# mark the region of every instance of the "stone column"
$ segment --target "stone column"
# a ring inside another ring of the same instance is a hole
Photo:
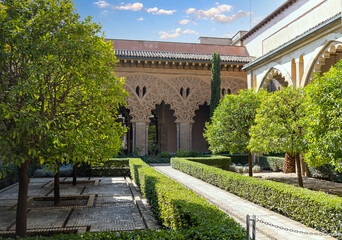
[[[134,127],[133,128],[133,141],[134,151],[135,151],[140,155],[146,155],[148,152],[148,123],[146,122],[137,122],[133,123]]]
[[[176,123],[177,131],[177,151],[180,150],[180,123]]]
[[[177,126],[177,133],[179,132],[179,139],[179,150],[185,150],[189,151],[192,150],[192,122],[180,122],[179,125],[179,131],[178,130],[178,123]]]

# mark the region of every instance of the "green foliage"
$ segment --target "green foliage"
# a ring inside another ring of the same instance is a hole
[[[59,164],[67,162],[91,161],[104,159],[118,151],[121,143],[120,137],[124,130],[120,123],[115,123],[117,108],[124,103],[127,93],[122,89],[124,81],[115,77],[113,70],[116,60],[110,42],[104,42],[104,38],[100,36],[101,26],[91,22],[90,18],[81,21],[70,0],[22,1],[14,0],[3,2],[0,26],[0,67],[5,74],[0,74],[0,142],[1,154],[5,163],[13,162],[18,166],[30,159],[39,159],[40,163],[49,165],[51,169],[56,169]]]
[[[259,156],[259,162],[262,169],[270,169],[273,171],[282,171],[283,169],[283,163],[285,158],[283,157],[279,157],[263,156]]]
[[[190,175],[203,180],[220,188],[228,191],[241,197],[271,210],[282,214],[290,218],[323,232],[334,233],[342,233],[341,221],[342,217],[342,198],[339,197],[294,186],[262,179],[253,178],[246,176],[197,163],[174,157],[171,161],[171,166]]]
[[[231,161],[230,157],[218,156],[213,156],[209,157],[185,157],[180,159],[196,162],[207,165],[219,168],[225,170],[230,170]]]
[[[187,157],[189,153],[189,151],[183,150],[178,150],[176,153],[176,157]]]
[[[308,166],[307,168],[310,176],[316,178],[326,179],[329,180],[342,183],[342,173],[339,172],[334,170],[335,169],[332,165],[328,164],[323,165],[318,167],[312,167]]]
[[[248,154],[218,154],[221,156],[226,156],[231,158],[231,163],[233,164],[237,164],[244,165],[248,164]]]
[[[285,88],[282,88],[278,91],[272,93],[262,102],[259,109],[257,109],[256,120],[256,125],[252,126],[250,132],[251,137],[248,148],[252,151],[257,152],[262,152],[266,153],[273,152],[281,153],[286,152],[292,155],[300,153],[306,149],[307,145],[302,135],[303,133],[303,126],[302,119],[304,115],[304,108],[303,104],[304,97],[303,90],[292,87]]]
[[[87,164],[83,164],[79,167],[77,171],[79,176],[88,177],[105,177],[130,176],[129,163],[129,159],[119,158],[114,158],[103,162],[104,163],[98,163],[94,165]]]
[[[245,230],[224,213],[201,197],[179,184],[159,173],[155,170],[139,159],[130,159],[130,166],[132,177],[139,187],[142,193],[148,200],[155,215],[165,227],[182,232],[184,239],[245,239]]]
[[[2,189],[11,185],[17,182],[18,182],[18,173],[16,165],[13,163],[11,164],[7,165],[9,166],[0,165],[0,189]],[[28,176],[32,176],[35,170],[36,170],[36,166],[37,165],[33,164],[29,167],[28,172]]]
[[[214,52],[212,56],[212,61],[211,59],[212,64],[211,75],[211,90],[210,109],[210,117],[211,119],[213,115],[215,110],[219,104],[220,102],[220,91],[221,85],[220,72],[221,70],[220,57],[219,53]]]
[[[199,155],[198,151],[194,150],[192,150],[188,152],[188,157],[197,157]]]
[[[210,145],[209,149],[214,153],[224,152],[226,151],[231,153],[242,152],[246,152],[248,143],[250,138],[249,131],[250,127],[254,125],[255,116],[257,108],[259,107],[266,92],[262,91],[256,93],[251,90],[241,90],[238,95],[226,95],[224,99],[217,108],[212,119],[211,123],[206,123],[206,127],[204,135]]]
[[[170,159],[168,158],[163,158],[160,156],[154,156],[146,155],[141,157],[140,157],[144,162],[149,164],[150,163],[170,163]]]
[[[338,170],[342,172],[342,119],[342,59],[338,63],[322,76],[316,75],[313,82],[306,87],[306,94],[305,105],[307,113],[305,119],[306,126],[305,133],[305,138],[309,144],[308,149],[305,154],[305,159],[309,164],[310,166],[317,167],[326,164],[330,164]]]
[[[163,158],[168,158],[168,160],[171,156],[171,154],[169,152],[165,151],[164,151],[160,153],[160,157]]]

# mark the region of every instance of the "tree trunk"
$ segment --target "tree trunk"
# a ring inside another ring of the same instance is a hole
[[[59,171],[59,167],[58,167],[55,173],[54,178],[54,205],[56,206],[60,205],[60,184],[59,179],[60,175]]]
[[[251,176],[253,176],[253,172],[252,168],[253,168],[252,158],[252,154],[249,150],[248,153],[248,157],[249,171],[249,176],[253,177]]]
[[[25,238],[27,233],[27,205],[28,189],[29,181],[28,172],[28,168],[30,164],[30,160],[28,160],[20,165],[17,169],[18,171],[19,184],[18,197],[16,216],[16,236],[21,236],[19,237]]]
[[[77,165],[75,165],[77,164],[73,165],[73,185],[76,185],[77,183]]]
[[[286,152],[285,157],[283,165],[283,169],[284,173],[294,173],[295,171],[295,157],[291,156],[291,155],[287,153]]]
[[[300,159],[300,154],[298,153],[295,154],[295,158],[297,169],[297,174],[299,187],[303,187],[303,184],[302,173]]]

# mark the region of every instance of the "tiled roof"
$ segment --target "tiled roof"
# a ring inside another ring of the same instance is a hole
[[[173,52],[151,51],[129,50],[124,50],[118,49],[120,50],[115,50],[115,55],[119,58],[130,58],[146,60],[146,59],[153,60],[159,60],[180,61],[193,61],[210,62],[212,58],[211,54],[184,53]],[[254,57],[241,56],[229,55],[220,55],[221,62],[226,63],[248,63],[254,60]]]

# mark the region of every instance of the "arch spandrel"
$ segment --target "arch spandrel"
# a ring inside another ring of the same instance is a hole
[[[330,41],[326,44],[325,44],[313,60],[310,66],[304,75],[305,75],[304,80],[304,86],[305,86],[312,82],[313,78],[313,74],[314,72],[319,73],[325,72],[327,69],[331,67],[331,62],[335,62],[336,64],[336,59],[342,57],[342,42],[338,41]]]
[[[241,90],[239,89],[246,89],[247,87],[247,83],[245,81],[237,80],[239,79],[225,78],[221,78],[221,88],[228,89],[230,89],[231,93],[234,94],[239,94],[237,93]]]
[[[177,119],[177,122],[192,122],[195,115],[195,110],[197,110],[199,106],[210,100],[210,85],[201,79],[190,77],[181,77],[173,78],[168,80],[160,79],[152,75],[146,74],[132,74],[126,76],[125,88],[131,96],[127,101],[127,106],[130,110],[130,114],[133,122],[141,121],[145,122],[149,122],[149,116],[151,115],[151,111],[159,104],[164,101],[166,105],[169,104],[171,109],[174,110],[174,115]],[[146,92],[144,96],[138,96],[135,90],[139,86],[141,89],[146,88]],[[180,91],[181,88],[188,90],[187,96],[181,96]]]
[[[293,82],[289,83],[291,82],[287,79],[285,77],[282,73],[281,71],[276,68],[271,68],[265,75],[265,76],[261,82],[259,88],[267,89],[268,84],[273,80],[277,80],[280,84],[281,86],[286,87],[288,86]]]

